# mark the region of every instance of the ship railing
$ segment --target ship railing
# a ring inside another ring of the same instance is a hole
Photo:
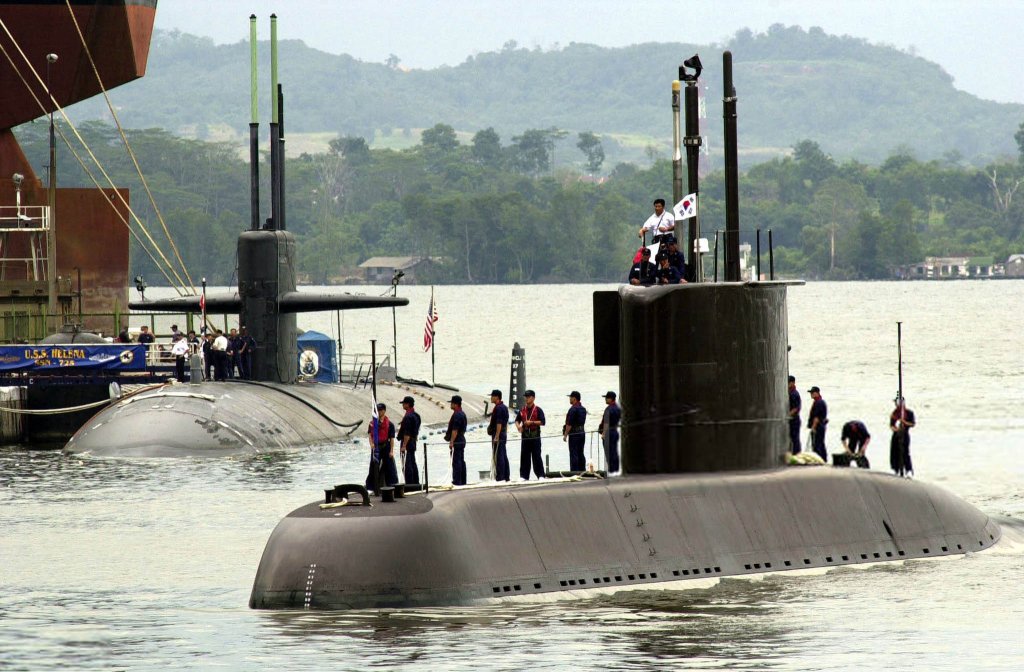
[[[20,205],[18,206],[0,206],[0,233],[33,232],[47,232],[50,227],[49,206]]]
[[[373,374],[373,361],[371,353],[343,353],[339,356],[339,382],[345,384],[352,384],[355,388],[360,385],[367,386],[372,382]],[[391,366],[391,356],[389,354],[382,357],[378,354],[377,366],[378,368]]]

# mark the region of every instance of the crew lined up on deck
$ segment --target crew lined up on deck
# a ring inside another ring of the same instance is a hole
[[[387,413],[386,404],[377,403],[377,416],[371,419],[368,434],[370,453],[369,470],[366,480],[366,489],[379,494],[381,487],[397,485],[399,470],[395,462],[394,443],[398,440],[404,482],[410,484],[419,483],[419,473],[416,461],[416,440],[422,421],[415,409],[415,400],[407,395],[401,402],[405,413],[397,432]],[[516,413],[512,421],[521,435],[520,479],[530,480],[531,469],[538,480],[546,476],[542,455],[542,428],[547,424],[544,412],[536,403],[536,394],[532,389],[524,392],[525,404]],[[510,415],[500,389],[491,391],[491,400],[494,405],[487,431],[491,439],[491,472],[496,481],[511,481],[511,475],[507,452],[507,438]],[[468,422],[461,395],[455,395],[448,401],[452,412],[443,438],[448,444],[453,486],[467,485],[467,468],[465,460],[466,436]],[[584,452],[586,437],[585,425],[587,414],[578,391],[572,391],[568,396],[570,404],[562,428],[563,441],[568,444],[570,471],[580,472],[593,471],[593,465],[587,465]],[[608,473],[619,472],[618,442],[621,413],[614,390],[604,394],[606,405],[598,431],[601,436]]]

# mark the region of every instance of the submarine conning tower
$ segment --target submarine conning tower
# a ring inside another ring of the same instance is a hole
[[[654,287],[623,286],[616,292],[594,292],[595,365],[619,365],[623,441],[622,473],[639,474],[731,471],[779,467],[789,444],[787,425],[787,334],[786,295],[788,282],[728,282]]]
[[[291,383],[296,381],[297,335],[297,320],[295,312],[281,312],[279,299],[280,295],[296,291],[296,245],[294,236],[291,232],[279,230],[251,230],[240,233],[237,244],[238,258],[238,287],[240,301],[240,322],[254,338],[257,344],[253,375],[256,381]]]

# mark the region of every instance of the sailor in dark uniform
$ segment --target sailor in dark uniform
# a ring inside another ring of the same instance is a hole
[[[487,432],[492,438],[492,466],[496,481],[510,481],[510,466],[508,461],[506,448],[509,417],[508,407],[503,404],[501,391],[495,388],[491,393],[491,401],[494,405],[490,418],[490,422]]]
[[[826,426],[828,421],[827,414],[827,404],[821,396],[819,387],[813,386],[809,391],[814,401],[811,408],[808,421],[808,427],[812,432],[813,451],[823,460],[828,461],[825,445]]]
[[[858,459],[864,456],[866,449],[870,442],[871,437],[866,426],[862,421],[856,420],[852,420],[845,423],[842,428],[841,441],[848,453]]]
[[[522,480],[529,480],[531,464],[535,475],[539,480],[545,476],[545,471],[542,458],[541,428],[547,423],[543,410],[535,404],[535,392],[527,389],[524,394],[525,404],[517,413],[515,417],[515,423],[521,434],[521,449],[520,476]]]
[[[416,443],[421,424],[421,417],[415,410],[415,399],[407,395],[401,402],[405,413],[403,417],[396,437],[400,446],[400,452],[403,469],[404,482],[408,484],[419,484],[418,466],[416,460]]]
[[[449,443],[453,485],[465,485],[467,478],[467,470],[464,456],[466,444],[465,434],[467,427],[467,418],[462,409],[462,397],[454,394],[450,401],[450,406],[453,412],[446,431],[445,438]]]
[[[650,286],[654,284],[656,280],[656,266],[650,260],[650,249],[645,247],[641,254],[641,260],[632,266],[628,276],[628,283],[634,285]]]
[[[890,449],[890,465],[895,474],[899,476],[910,476],[913,472],[913,468],[910,453],[910,437],[909,430],[917,424],[914,412],[905,406],[905,400],[897,397],[895,408],[891,414],[889,423],[892,434]]]
[[[570,407],[567,413],[563,433],[563,440],[568,442],[569,451],[570,471],[576,471],[581,472],[586,470],[586,460],[584,451],[586,438],[585,429],[587,410],[580,404],[580,392],[572,391],[569,395]]]
[[[669,260],[669,265],[675,268],[680,276],[685,282],[688,278],[685,257],[678,249],[678,243],[675,236],[669,235],[662,241],[666,246],[666,253]]]
[[[789,429],[791,444],[791,453],[795,455],[801,452],[800,430],[801,428],[800,413],[802,405],[801,397],[796,386],[796,379],[791,374],[788,378],[789,404]]]
[[[619,440],[619,425],[621,418],[621,409],[616,401],[617,396],[614,391],[608,391],[605,396],[606,406],[598,430],[602,438],[606,461],[606,469],[609,474],[620,471],[618,446]]]
[[[246,327],[242,326],[240,330],[240,346],[238,351],[239,361],[240,375],[242,379],[252,380],[252,368],[253,356],[256,346],[255,338],[248,332]]]
[[[683,283],[683,278],[675,267],[670,265],[667,252],[658,252],[657,259],[656,283],[660,285],[673,285]]]

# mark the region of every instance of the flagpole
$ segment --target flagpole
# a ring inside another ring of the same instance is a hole
[[[434,311],[434,286],[431,286],[431,315],[430,317],[432,321],[431,326],[431,371],[432,369],[431,381],[432,387],[435,383],[435,362],[436,340],[436,331],[434,327],[433,317]]]
[[[206,308],[206,291],[207,281],[205,277],[202,280],[202,316],[201,333],[205,334],[206,332],[207,319]]]

